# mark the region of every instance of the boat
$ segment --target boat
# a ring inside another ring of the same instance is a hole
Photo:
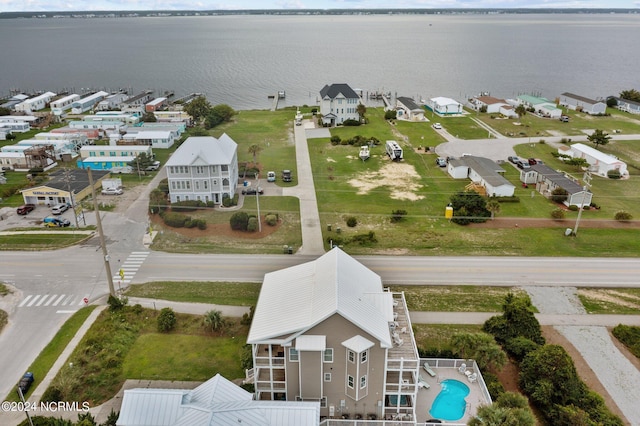
[[[302,123],[303,116],[302,114],[298,109],[297,112],[295,116],[295,124],[297,125],[301,125]]]
[[[364,145],[366,146],[361,146],[359,154],[360,159],[364,161],[365,161],[370,158],[370,153],[369,146],[368,146]]]
[[[280,99],[284,99],[285,97],[285,92],[286,91],[282,90],[278,92],[278,98]]]

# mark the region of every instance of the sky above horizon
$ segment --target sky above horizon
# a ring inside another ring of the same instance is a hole
[[[47,11],[134,10],[225,10],[248,9],[363,9],[396,8],[408,9],[415,8],[529,8],[640,8],[640,0],[394,0],[212,0],[54,0],[0,0],[0,12]]]

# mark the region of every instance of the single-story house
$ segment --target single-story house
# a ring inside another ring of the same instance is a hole
[[[574,180],[569,178],[565,173],[558,171],[552,169],[546,165],[538,163],[530,166],[530,170],[521,170],[520,179],[523,183],[532,184],[536,183],[536,190],[549,199],[556,188],[562,188],[568,192],[568,197],[564,204],[568,206],[572,205],[583,206],[587,206],[591,204],[593,194]]]
[[[519,104],[521,104],[528,108],[534,108],[536,114],[548,118],[559,118],[562,114],[562,110],[558,108],[555,104],[547,99],[542,97],[538,97],[530,95],[518,95],[516,101]]]
[[[128,132],[119,139],[125,144],[148,145],[154,148],[160,148],[164,149],[169,148],[173,145],[176,139],[176,132],[172,130],[149,130],[142,128],[135,127],[132,132]]]
[[[54,115],[59,116],[63,114],[66,111],[72,108],[72,103],[80,99],[80,95],[76,94],[72,94],[63,97],[59,99],[55,100],[50,103],[50,107]]]
[[[506,171],[492,160],[482,157],[466,155],[458,159],[450,159],[448,166],[448,171],[451,176],[458,179],[465,178],[469,178],[472,182],[482,185],[485,189],[488,196],[504,197],[513,196],[515,190],[515,186],[500,174]]]
[[[21,191],[25,203],[40,205],[53,205],[63,203],[73,204],[83,199],[92,193],[87,172],[85,170],[73,169],[59,170],[51,174],[51,180],[43,185],[26,189]],[[109,176],[109,171],[92,170],[93,187],[98,190],[102,187],[102,180]]]
[[[463,112],[463,108],[462,104],[458,102],[453,99],[445,97],[436,97],[428,100],[427,104],[425,106],[430,110],[442,115],[460,114]]]
[[[512,105],[509,104],[505,99],[501,99],[490,96],[483,95],[481,96],[476,96],[470,100],[471,106],[478,111],[484,107],[486,107],[486,113],[498,113],[507,117],[518,117]]]
[[[616,108],[622,111],[634,114],[640,114],[640,103],[616,97],[615,96],[617,103]]]
[[[417,104],[413,99],[406,97],[398,97],[396,100],[396,104],[397,118],[406,120],[411,121],[425,121],[424,108]]]
[[[115,167],[126,167],[143,152],[149,159],[153,157],[152,147],[148,145],[114,146],[101,146],[83,146],[80,150],[80,159],[77,163],[78,167],[83,169],[89,167],[93,170],[109,170]]]
[[[182,425],[213,426],[250,425],[309,426],[318,426],[320,419],[320,401],[277,401],[253,400],[253,394],[236,385],[219,374],[193,389],[161,389],[141,388],[125,390],[119,416],[116,426],[178,426]]]
[[[46,92],[33,98],[27,99],[22,102],[14,106],[15,111],[20,111],[26,114],[31,114],[32,112],[44,109],[47,105],[56,95],[56,93],[50,92]]]
[[[595,100],[585,97],[567,92],[565,92],[560,95],[559,104],[573,110],[580,111],[592,115],[604,114],[606,111],[606,102]]]
[[[626,163],[610,155],[604,153],[582,143],[571,144],[570,155],[574,158],[584,158],[590,166],[589,171],[602,176],[607,176],[607,172],[610,170],[618,170],[621,175],[625,175],[628,174]]]
[[[116,93],[106,96],[103,100],[98,103],[97,110],[100,111],[104,111],[113,110],[119,107],[122,103],[128,99],[128,94],[123,92],[119,92],[121,93]]]

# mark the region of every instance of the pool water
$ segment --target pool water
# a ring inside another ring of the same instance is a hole
[[[429,412],[430,416],[442,420],[454,421],[461,419],[464,415],[466,407],[465,397],[469,394],[469,387],[465,384],[457,380],[449,379],[441,382],[441,391],[436,397]]]

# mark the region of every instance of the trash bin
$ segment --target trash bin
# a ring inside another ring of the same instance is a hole
[[[327,226],[327,231],[331,232],[330,231],[332,230],[332,226],[333,225],[329,224]]]
[[[291,254],[289,255],[293,254],[293,248],[290,246],[289,245],[287,252],[287,254]]]
[[[336,233],[340,234],[341,232],[341,227],[337,227],[336,229]]]

